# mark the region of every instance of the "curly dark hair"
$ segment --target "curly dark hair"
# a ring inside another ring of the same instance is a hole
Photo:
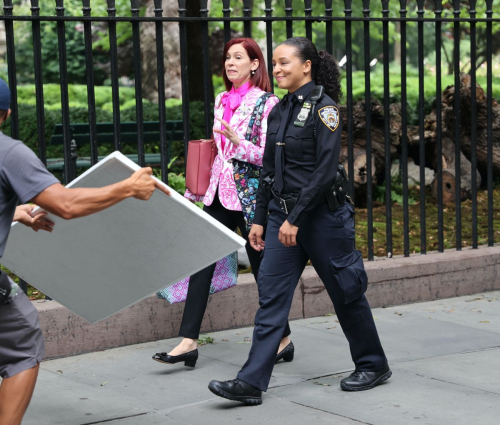
[[[292,37],[280,44],[290,45],[296,48],[296,55],[304,62],[308,60],[312,63],[311,77],[318,85],[322,85],[329,96],[337,103],[342,99],[341,78],[340,70],[337,61],[331,55],[324,51],[318,52],[314,44],[308,39],[304,37]]]

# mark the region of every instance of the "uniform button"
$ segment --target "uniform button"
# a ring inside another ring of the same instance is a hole
[[[308,199],[307,197],[307,201],[310,201],[311,200],[310,196]]]

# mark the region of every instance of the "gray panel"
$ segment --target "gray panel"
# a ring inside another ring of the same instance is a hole
[[[45,232],[35,233],[25,226],[14,224],[2,262],[6,267],[37,288],[87,320],[93,323],[103,319],[163,288],[172,284],[244,246],[245,241],[178,194],[172,189],[170,198],[157,189],[150,200],[146,202],[131,198],[95,215],[67,221],[51,216],[56,225],[52,234]],[[116,151],[72,182],[68,187],[100,187],[115,183],[128,177],[139,167]]]

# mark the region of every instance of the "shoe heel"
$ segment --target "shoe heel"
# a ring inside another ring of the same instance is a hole
[[[196,365],[197,360],[186,360],[185,362],[185,366],[191,367],[195,367]]]
[[[294,357],[294,353],[293,351],[289,353],[288,353],[283,356],[283,360],[286,362],[290,362],[293,361]]]

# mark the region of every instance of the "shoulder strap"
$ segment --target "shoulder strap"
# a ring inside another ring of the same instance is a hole
[[[324,94],[324,87],[320,85],[317,85],[312,89],[310,93],[310,97],[312,105],[311,111],[314,125],[313,130],[314,137],[316,140],[316,118],[315,114],[316,104],[323,98]]]
[[[266,103],[269,98],[275,94],[267,92],[257,99],[256,103],[251,115],[245,138],[248,141],[252,141],[251,139],[253,132],[254,125],[260,126],[262,117]]]

